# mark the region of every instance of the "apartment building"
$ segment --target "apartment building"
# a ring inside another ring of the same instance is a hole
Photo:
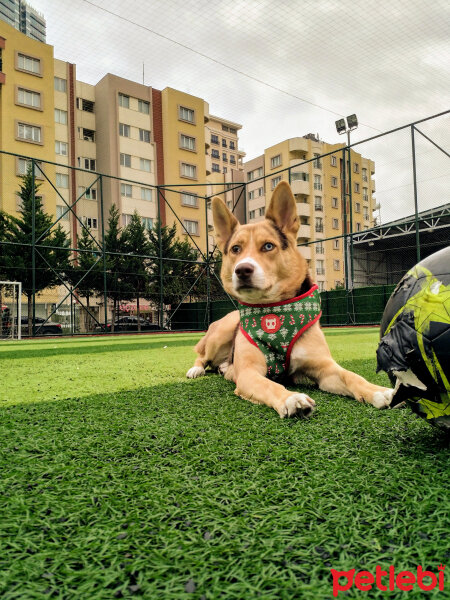
[[[311,133],[303,137],[291,138],[265,149],[264,154],[244,164],[244,171],[247,184],[248,222],[256,222],[264,217],[264,212],[270,201],[273,191],[281,180],[289,181],[296,200],[300,225],[297,241],[321,290],[331,289],[344,284],[344,258],[343,239],[338,237],[344,233],[344,220],[350,232],[350,210],[352,210],[352,231],[361,231],[373,226],[374,193],[375,189],[373,178],[375,170],[374,162],[351,150],[351,160],[352,207],[347,200],[346,217],[343,202],[343,173],[344,163],[342,150],[344,144],[327,144]],[[334,153],[321,158],[324,154]]]
[[[46,21],[42,14],[31,7],[28,3],[23,0],[0,0],[0,19],[31,38],[42,42],[46,42]]]

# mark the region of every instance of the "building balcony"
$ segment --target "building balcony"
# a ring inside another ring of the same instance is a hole
[[[307,153],[308,151],[308,140],[305,139],[300,137],[296,137],[289,140],[289,151],[292,152],[303,152]]]
[[[315,204],[314,208],[316,212],[317,211],[322,212],[323,210],[323,205],[321,204]]]
[[[310,191],[310,185],[309,181],[298,180],[294,180],[292,181],[291,182],[291,188],[294,195],[299,194],[305,195],[309,195]]]
[[[313,163],[313,168],[318,169],[322,169],[322,162],[319,160],[314,160]]]
[[[298,250],[303,257],[307,260],[310,260],[312,255],[311,248],[310,246],[300,246],[299,245]]]
[[[297,215],[300,216],[304,216],[309,217],[310,215],[310,205],[307,203],[296,203],[297,209]]]
[[[301,224],[298,231],[297,236],[297,238],[305,238],[309,240],[311,237],[311,227],[312,226],[308,225]]]
[[[323,233],[324,229],[323,225],[320,225],[316,224],[315,229],[316,232],[319,233]]]
[[[319,275],[325,275],[325,269],[323,268],[318,267],[317,269],[316,267],[316,274]]]

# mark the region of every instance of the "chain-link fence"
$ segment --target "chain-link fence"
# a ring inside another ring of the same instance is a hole
[[[220,281],[221,257],[214,244],[210,203],[213,196],[220,196],[242,222],[252,221],[250,181],[158,186],[99,173],[89,170],[15,154],[2,150],[0,156],[2,214],[0,222],[0,280],[22,282],[22,307],[21,328],[23,335],[83,334],[205,329],[213,321],[236,307],[236,303],[224,290]],[[291,161],[290,167],[260,176],[261,184],[268,194],[275,175],[290,182],[296,199],[300,221],[298,245],[322,291],[323,325],[377,324],[392,289],[409,267],[450,242],[450,203],[448,199],[448,153],[444,147],[444,127],[449,124],[447,112],[323,154]],[[317,174],[332,159],[338,167],[332,192],[315,184],[303,189],[305,174],[314,167]],[[375,159],[376,177],[357,171],[358,156]],[[185,206],[198,209],[196,221],[186,218]]]

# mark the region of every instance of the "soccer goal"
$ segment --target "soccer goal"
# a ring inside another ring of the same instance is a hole
[[[21,282],[0,281],[0,306],[1,310],[0,327],[0,339],[13,339],[11,340],[21,339],[21,306],[22,286]]]

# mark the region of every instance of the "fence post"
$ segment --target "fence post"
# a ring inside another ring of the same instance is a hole
[[[206,233],[206,270],[207,280],[206,278],[207,286],[206,314],[207,319],[206,328],[208,328],[211,323],[211,299],[210,297],[211,293],[210,270],[210,258],[209,241],[208,206],[208,202],[211,202],[206,195],[205,197],[205,211]]]
[[[161,331],[164,326],[164,293],[163,289],[164,283],[163,273],[162,254],[162,241],[161,226],[162,228],[161,219],[161,209],[160,205],[161,199],[165,202],[165,198],[161,191],[159,186],[157,186],[157,196],[158,200],[157,204],[158,224],[158,230],[159,252],[159,266],[160,288],[160,310],[159,308],[160,315],[159,324]]]
[[[104,291],[103,289],[104,303],[104,322],[105,332],[107,332],[107,268],[106,259],[105,236],[105,222],[103,191],[103,178],[101,174],[99,181],[100,187],[100,204],[101,224],[102,246],[103,268],[103,283]]]
[[[31,332],[32,337],[35,337],[35,314],[36,308],[35,304],[36,286],[36,213],[35,180],[35,161],[36,160],[32,159],[32,221],[32,334]],[[29,335],[31,333],[28,331]]]
[[[419,224],[418,211],[418,204],[417,181],[416,164],[415,141],[415,129],[414,125],[411,125],[412,156],[413,176],[414,201],[415,219],[416,255],[416,262],[420,262],[421,257],[420,246]]]

